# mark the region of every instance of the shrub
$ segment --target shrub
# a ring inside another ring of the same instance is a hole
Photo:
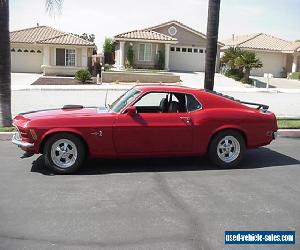
[[[83,83],[84,83],[88,80],[91,79],[91,75],[89,71],[84,69],[77,71],[75,75],[75,78]]]
[[[294,72],[290,74],[291,79],[300,80],[300,72]]]
[[[127,52],[127,56],[125,62],[125,67],[128,68],[133,68],[134,54],[134,52],[132,46],[129,46]]]
[[[109,64],[105,64],[104,67],[104,71],[109,71],[112,67],[113,66]]]
[[[241,70],[237,69],[229,69],[225,71],[225,76],[233,79],[237,81],[240,81],[244,76],[243,72]]]
[[[163,70],[165,65],[165,56],[164,52],[160,50],[159,52],[158,50],[158,57],[157,68],[161,70]]]

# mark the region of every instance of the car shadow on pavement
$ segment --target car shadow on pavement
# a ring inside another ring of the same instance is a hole
[[[90,175],[107,174],[120,173],[143,172],[164,172],[187,171],[197,171],[220,170],[226,171],[228,169],[220,169],[210,163],[209,158],[205,156],[203,157],[192,157],[170,158],[125,159],[102,159],[88,160],[80,170],[75,173],[75,175]],[[247,151],[244,159],[236,169],[251,169],[271,167],[284,166],[300,164],[300,161],[296,159],[270,149],[262,147],[262,148]],[[37,172],[46,175],[54,175],[44,164],[44,159],[41,154],[32,164],[31,172]]]

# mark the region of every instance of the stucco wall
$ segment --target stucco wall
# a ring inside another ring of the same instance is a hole
[[[114,71],[116,72],[103,72],[102,75],[102,81],[105,82],[137,82],[137,81],[141,83],[176,83],[180,82],[180,76],[178,75],[163,73],[157,74],[159,73],[152,73],[132,72],[120,72]]]
[[[168,31],[168,29],[172,26],[173,26],[177,29],[177,33],[171,37],[177,38],[178,42],[174,47],[179,46],[177,47],[181,46],[189,48],[201,48],[205,49],[207,40],[196,34],[190,31],[175,24],[172,24],[154,29],[153,30],[157,32],[162,33],[166,35],[171,36]],[[176,65],[179,63],[175,62],[172,62],[172,60],[183,60],[182,64],[186,62],[186,66],[181,69],[188,69],[192,71],[195,70],[199,71],[204,71],[205,60],[205,56],[197,55],[190,55],[190,57],[183,56],[181,57],[175,53],[173,53],[175,56],[172,55],[172,58],[170,58],[170,62],[171,66],[172,64]],[[220,70],[219,69],[220,57],[220,47],[218,44],[218,49],[216,59],[216,71]],[[194,66],[194,64],[198,62],[198,60],[201,60],[198,66]],[[175,66],[176,70],[179,70],[176,68]]]
[[[259,69],[254,69],[251,71],[251,75],[258,76],[263,76],[265,72],[266,73],[270,73],[275,77],[280,77],[280,71],[281,73],[283,67],[286,67],[285,63],[284,54],[282,53],[276,52],[255,52],[258,58],[262,61],[263,65],[263,67]]]
[[[173,24],[165,26],[153,30],[155,31],[170,36],[170,35],[168,32],[169,27],[173,26],[176,27],[177,31],[177,32],[173,37],[177,38],[178,42],[179,43],[176,45],[182,46],[188,46],[205,47],[206,45],[206,39],[202,38],[199,36],[193,33],[174,24]]]
[[[87,67],[73,67],[55,66],[43,66],[43,71],[44,75],[59,75],[70,76],[74,76],[77,71],[81,69],[87,69]]]

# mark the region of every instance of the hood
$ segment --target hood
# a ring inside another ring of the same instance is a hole
[[[92,116],[96,114],[102,113],[104,114],[110,112],[104,107],[85,107],[77,105],[69,105],[59,109],[49,109],[26,112],[18,114],[16,118],[21,116],[28,120],[31,120],[37,118],[57,117],[61,118],[62,117],[68,117],[73,116],[71,117],[84,116]]]

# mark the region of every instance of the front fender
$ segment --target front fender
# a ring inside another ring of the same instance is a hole
[[[74,134],[78,136],[83,140],[85,141],[83,134],[78,129],[72,128],[53,128],[48,130],[44,133],[42,135],[38,141],[36,143],[36,153],[39,153],[43,151],[43,148],[42,148],[44,144],[46,139],[50,136],[57,133],[70,133]]]

